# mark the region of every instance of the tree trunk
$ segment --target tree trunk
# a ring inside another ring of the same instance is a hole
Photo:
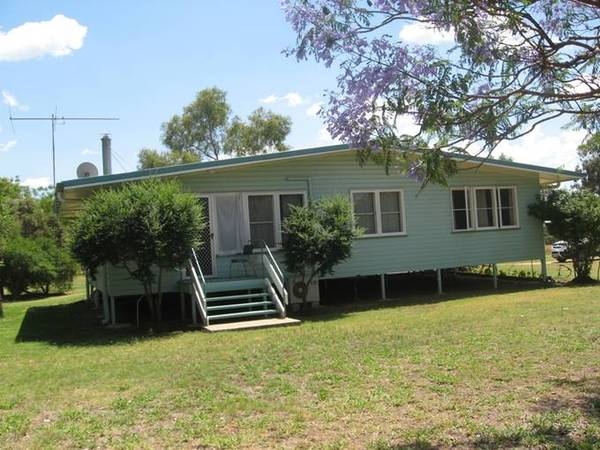
[[[157,289],[158,291],[156,301],[156,305],[155,305],[157,316],[157,320],[158,322],[162,322],[162,297],[163,295],[162,290],[163,268],[161,267],[159,268],[158,285]]]

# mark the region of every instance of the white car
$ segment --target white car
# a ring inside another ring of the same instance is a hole
[[[557,241],[552,244],[552,248],[551,253],[553,258],[560,262],[565,262],[569,255],[569,247],[567,241]]]

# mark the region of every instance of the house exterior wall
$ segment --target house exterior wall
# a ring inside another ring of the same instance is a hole
[[[332,277],[348,277],[424,270],[542,258],[544,253],[542,223],[528,214],[527,208],[540,191],[538,173],[485,166],[460,172],[450,180],[449,187],[429,185],[422,189],[420,182],[391,170],[388,176],[380,165],[370,164],[360,167],[353,151],[243,166],[178,176],[184,189],[199,194],[210,194],[232,192],[258,192],[309,191],[313,199],[338,194],[350,196],[350,192],[358,190],[399,189],[403,191],[407,235],[364,237],[356,240],[351,259],[337,267]],[[514,186],[517,190],[519,228],[456,232],[452,232],[452,208],[450,188],[466,186]],[[109,295],[135,295],[140,293],[139,283],[132,280],[120,269],[108,268]],[[230,256],[217,256],[217,276],[228,277]],[[182,273],[174,271],[165,278],[165,289],[175,291]],[[274,255],[281,260],[282,253],[275,251]]]

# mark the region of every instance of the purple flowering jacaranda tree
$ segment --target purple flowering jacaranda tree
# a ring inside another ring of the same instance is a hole
[[[406,162],[405,169],[421,175],[425,181],[445,182],[456,166],[447,155],[467,152],[489,156],[500,142],[517,139],[544,122],[566,115],[572,125],[594,132],[599,129],[600,67],[600,1],[553,0],[501,1],[431,0],[284,0],[282,4],[288,21],[298,35],[296,44],[285,52],[301,60],[312,58],[327,65],[339,68],[336,91],[326,93],[328,98],[321,112],[332,137],[365,149],[359,152],[362,158],[375,157],[387,166],[402,160]],[[446,38],[433,45],[408,39],[403,31],[406,26],[417,27]],[[398,125],[407,121],[415,122],[410,133]],[[415,151],[398,153],[398,149]]]

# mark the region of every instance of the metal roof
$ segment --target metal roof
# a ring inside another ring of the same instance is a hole
[[[147,169],[124,173],[68,180],[57,184],[57,191],[95,186],[99,186],[154,177],[171,176],[252,164],[312,156],[322,155],[351,150],[357,148],[346,144],[326,146],[248,156],[213,161],[192,163],[166,167]],[[454,159],[467,163],[472,163],[540,173],[540,180],[546,179],[550,182],[568,181],[581,178],[582,174],[578,172],[507,161],[467,155],[447,154]]]

